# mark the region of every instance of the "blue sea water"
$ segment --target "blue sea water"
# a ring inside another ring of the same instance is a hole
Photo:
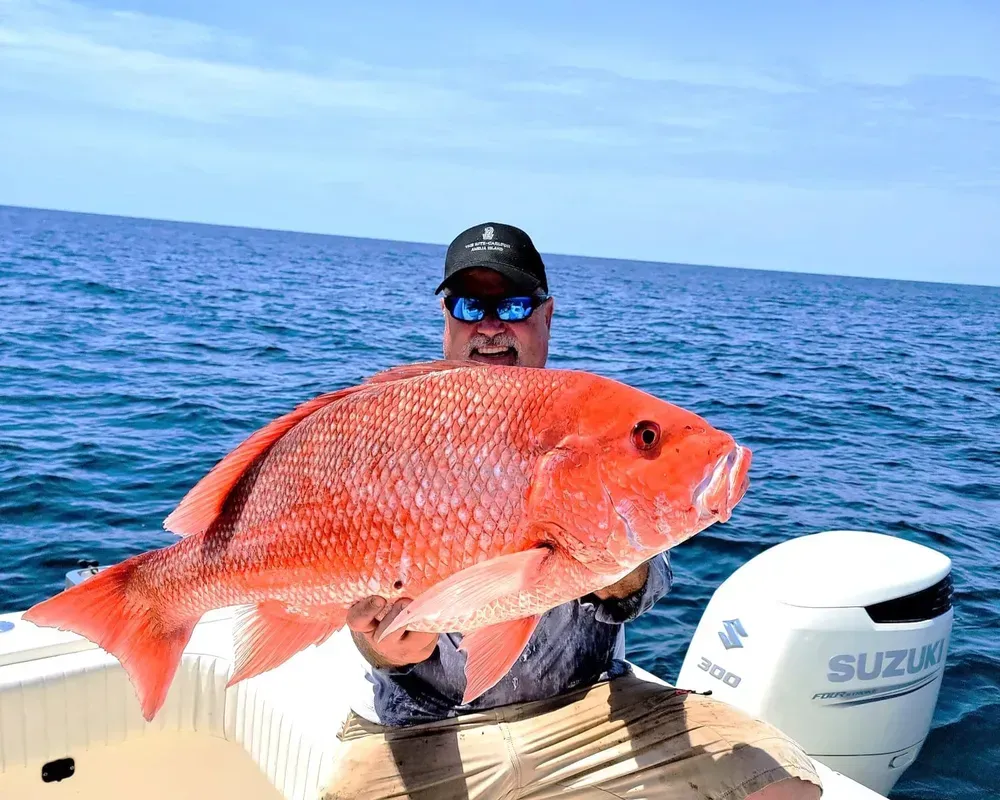
[[[552,256],[547,261],[556,304],[550,366],[582,368],[615,377],[699,412],[754,449],[753,486],[731,522],[704,532],[675,550],[676,588],[628,631],[629,657],[669,680],[675,678],[689,639],[713,590],[740,564],[775,543],[805,533],[842,527],[886,532],[940,549],[954,560],[956,624],[933,730],[919,759],[893,792],[899,800],[1000,797],[1000,328],[1000,289]],[[62,589],[65,573],[84,558],[110,563],[175,540],[160,524],[186,491],[226,452],[261,425],[312,395],[351,383],[389,365],[440,356],[441,315],[432,292],[440,273],[443,247],[0,207],[0,612],[20,610]]]

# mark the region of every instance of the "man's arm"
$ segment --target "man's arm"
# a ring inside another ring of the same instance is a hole
[[[611,624],[620,624],[634,620],[650,609],[657,601],[668,593],[672,585],[673,577],[668,554],[666,552],[644,563],[617,583],[582,598],[582,602],[592,603],[596,608],[596,619]]]
[[[616,583],[595,592],[594,593],[599,599],[604,600],[611,598],[623,599],[643,589],[648,581],[649,565],[646,561],[638,568]]]

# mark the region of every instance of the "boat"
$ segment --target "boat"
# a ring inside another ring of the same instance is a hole
[[[79,635],[31,625],[18,612],[0,615],[0,799],[13,800],[72,797],[78,800],[234,798],[241,800],[320,800],[337,766],[337,731],[349,708],[347,670],[357,669],[359,656],[346,628],[319,646],[311,646],[275,669],[226,689],[233,662],[234,608],[206,613],[188,644],[162,710],[146,723],[128,678],[116,659]],[[899,538],[866,531],[826,531],[792,539],[768,548],[737,569],[714,593],[693,636],[674,686],[711,694],[779,727],[803,745],[824,781],[824,800],[869,800],[885,796],[917,756],[930,728],[945,664],[952,621],[950,559],[935,550]],[[99,566],[68,573],[68,584],[86,580]],[[638,677],[662,684],[663,680],[634,665]]]

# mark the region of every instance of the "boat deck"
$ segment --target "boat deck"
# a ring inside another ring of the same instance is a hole
[[[10,768],[0,776],[0,797],[21,800],[60,800],[65,797],[77,800],[106,800],[117,797],[140,797],[144,800],[203,800],[207,798],[237,798],[241,800],[283,800],[283,796],[257,767],[250,755],[237,744],[220,738],[189,732],[159,732],[140,738],[80,751],[74,749],[75,775],[63,781],[46,783],[40,780],[37,764]]]

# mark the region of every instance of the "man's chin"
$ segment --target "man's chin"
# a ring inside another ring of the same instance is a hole
[[[499,354],[486,354],[473,350],[469,357],[469,360],[486,364],[506,366],[516,366],[518,362],[517,352],[513,349],[509,349]]]

